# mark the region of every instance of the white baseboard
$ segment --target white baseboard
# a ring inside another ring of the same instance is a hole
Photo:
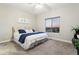
[[[1,41],[0,43],[3,43],[11,41],[12,40],[3,40],[5,41]]]
[[[70,41],[62,39],[56,38],[48,37],[49,39],[61,41],[69,43],[72,43],[72,41]],[[1,41],[0,43],[3,43],[11,41],[12,40],[3,40],[5,41]]]
[[[50,39],[61,41],[69,43],[72,43],[72,41],[65,40],[63,39],[55,38],[47,37]]]

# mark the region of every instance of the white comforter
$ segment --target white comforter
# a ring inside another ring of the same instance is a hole
[[[21,34],[17,33],[14,33],[14,39],[12,39],[22,47],[25,49],[29,49],[30,45],[35,42],[43,39],[48,37],[47,33],[42,33],[33,35],[26,37],[25,42],[23,44],[18,41]]]

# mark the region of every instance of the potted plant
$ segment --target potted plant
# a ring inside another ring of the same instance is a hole
[[[79,55],[79,26],[75,26],[77,27],[73,27],[72,31],[73,29],[75,31],[74,38],[73,37],[72,41],[77,50],[77,54]]]

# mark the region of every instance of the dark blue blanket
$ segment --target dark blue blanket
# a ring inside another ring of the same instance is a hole
[[[36,34],[45,33],[43,32],[34,32],[32,33],[26,33],[21,35],[19,39],[19,42],[23,44],[25,42],[25,38],[28,36],[35,35]]]

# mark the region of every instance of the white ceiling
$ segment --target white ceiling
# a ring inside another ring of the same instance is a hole
[[[6,3],[8,4],[4,4],[6,5],[17,8],[30,13],[36,15],[38,15],[42,13],[45,13],[52,10],[53,9],[60,8],[72,5],[76,5],[75,4],[67,3],[42,3],[44,4],[40,3],[42,6],[43,4],[43,8],[40,8],[36,9],[35,6],[36,4],[40,4],[38,3]]]

